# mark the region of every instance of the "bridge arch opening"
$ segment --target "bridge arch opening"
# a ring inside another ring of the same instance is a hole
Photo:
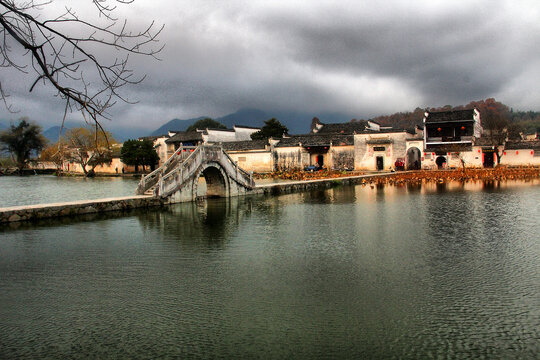
[[[196,183],[196,190],[195,197],[204,197],[208,198],[223,197],[228,197],[228,191],[227,180],[220,169],[214,166],[207,166],[204,170],[200,172],[199,177],[195,179]]]

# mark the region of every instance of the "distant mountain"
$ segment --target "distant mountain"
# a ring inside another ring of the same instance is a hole
[[[57,142],[59,137],[60,126],[54,126],[46,130],[42,133],[44,137],[48,140],[50,144],[53,144]],[[64,128],[63,133],[68,129]]]
[[[129,139],[136,139],[143,136],[148,136],[147,131],[139,129],[109,128],[105,130],[110,132],[113,136],[116,141],[121,143]],[[51,145],[57,142],[59,137],[60,126],[53,126],[43,131],[43,136],[48,140]],[[68,129],[84,126],[79,123],[67,123],[64,127],[62,134],[64,135]]]
[[[276,118],[283,124],[288,127],[290,134],[301,134],[309,132],[312,118],[316,116],[323,122],[331,123],[340,122],[346,122],[351,120],[351,116],[339,113],[317,113],[319,114],[287,111],[278,111],[272,112],[249,108],[245,108],[237,111],[237,112],[213,119],[231,128],[235,125],[240,125],[254,127],[262,127],[265,121],[271,118]],[[198,120],[205,118],[205,116],[185,120],[177,119],[173,119],[151,133],[152,136],[162,135],[170,131],[184,131],[188,127]]]
[[[166,135],[169,131],[184,131],[191,125],[197,121],[206,118],[206,116],[201,116],[201,117],[183,120],[181,119],[175,119],[171,120],[160,127],[151,133],[150,136]]]
[[[267,112],[257,109],[253,109],[245,108],[247,109],[242,109],[234,113],[215,119],[217,121],[223,124],[229,128],[231,128],[235,125],[241,125],[253,127],[262,127],[264,124],[264,122],[272,117]]]
[[[50,144],[53,144],[57,142],[59,137],[59,134],[61,126],[59,125],[55,125],[43,131],[43,136],[48,140]],[[79,127],[82,125],[81,124],[73,122],[66,122],[63,129],[62,134],[66,134],[64,133],[71,128]]]

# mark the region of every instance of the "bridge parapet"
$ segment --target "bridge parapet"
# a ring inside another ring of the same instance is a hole
[[[190,148],[189,156],[183,156],[184,150],[177,151],[164,165],[141,180],[136,192],[140,194],[152,189],[154,196],[158,196],[163,198],[170,197],[177,201],[187,201],[195,199],[198,179],[201,175],[215,188],[216,184],[222,190],[217,192],[213,191],[212,195],[227,196],[232,196],[247,192],[254,189],[255,185],[251,174],[240,168],[236,162],[218,145],[201,145],[195,148]],[[210,167],[213,171],[208,170]]]

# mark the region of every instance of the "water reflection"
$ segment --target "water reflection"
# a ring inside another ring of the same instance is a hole
[[[0,352],[1,358],[113,358],[117,357],[142,358],[447,358],[531,358],[538,353],[538,287],[540,248],[537,237],[540,230],[539,185],[501,185],[484,192],[484,183],[386,187],[368,186],[338,187],[316,192],[213,200],[124,213],[111,213],[91,219],[57,220],[46,226],[23,226],[16,231],[3,231],[0,246]]]
[[[236,232],[239,225],[245,218],[249,218],[254,206],[257,197],[239,197],[228,199],[209,199],[192,203],[176,204],[158,211],[142,212],[136,215],[146,236],[153,234],[156,236],[172,238],[184,247],[199,247],[219,249],[226,245],[229,240]]]

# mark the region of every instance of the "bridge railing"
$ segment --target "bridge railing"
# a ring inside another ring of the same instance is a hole
[[[158,183],[159,180],[163,175],[168,173],[176,167],[179,163],[183,161],[191,155],[198,147],[192,146],[181,146],[175,151],[163,165],[146,176],[142,176],[141,180],[138,185],[136,192],[138,194],[143,194],[149,189]]]
[[[253,178],[253,174],[239,167],[237,162],[232,159],[229,154],[222,149],[223,154],[224,154],[231,164],[235,167],[235,171],[242,175],[245,180],[246,183],[244,185],[248,187],[254,187],[255,185]]]
[[[180,185],[188,178],[191,176],[194,169],[198,168],[203,161],[205,145],[200,145],[182,162],[178,166],[178,168],[170,172],[159,179],[158,180],[157,186],[155,194],[164,197],[168,196],[177,190]]]
[[[244,187],[253,188],[255,184],[253,180],[252,174],[240,168],[237,162],[232,159],[223,149],[220,145],[201,145],[195,148],[190,146],[189,156],[182,158],[183,150],[178,151],[159,169],[150,174],[139,183],[138,193],[143,192],[155,185],[154,195],[166,197],[178,190],[186,180],[193,176],[204,161],[213,161],[220,162],[229,176]]]

